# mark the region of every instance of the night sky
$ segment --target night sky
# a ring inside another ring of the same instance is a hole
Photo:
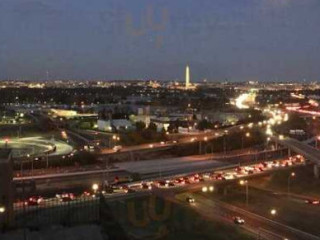
[[[232,81],[257,80],[264,81],[287,81],[318,80],[320,76],[320,0],[50,0],[0,0],[0,78],[40,80],[46,78],[46,72],[49,71],[49,79],[153,79],[166,80],[183,79],[185,65],[190,64],[192,81],[199,81],[205,78],[214,81],[221,81],[225,79]]]

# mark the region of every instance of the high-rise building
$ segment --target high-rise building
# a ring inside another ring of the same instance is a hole
[[[188,64],[186,67],[185,83],[185,88],[188,89],[190,88],[190,72]]]

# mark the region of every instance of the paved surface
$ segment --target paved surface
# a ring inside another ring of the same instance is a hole
[[[233,216],[239,216],[244,219],[245,219],[246,223],[240,227],[256,235],[263,239],[276,239],[281,240],[285,239],[296,240],[319,240],[320,238],[311,234],[295,229],[272,220],[252,213],[234,206],[218,201],[210,199],[202,194],[193,194],[192,196],[196,199],[196,203],[189,206],[195,209],[199,213],[206,217],[212,218],[212,215],[215,219],[218,215],[224,222],[227,222],[233,224]],[[188,195],[188,192],[179,196],[177,202],[185,204],[185,199]]]
[[[285,139],[280,139],[277,137],[272,137],[271,139],[276,142],[287,147],[291,149],[295,152],[302,155],[311,161],[315,163],[320,164],[320,151],[313,147],[303,142],[298,141],[298,140],[287,137],[283,138]]]

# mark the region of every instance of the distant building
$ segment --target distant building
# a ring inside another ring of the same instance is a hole
[[[0,149],[0,228],[6,227],[11,225],[13,221],[13,199],[14,195],[13,182],[13,165],[11,157],[11,150],[9,149]]]
[[[132,128],[132,124],[129,120],[125,119],[115,119],[111,120],[98,120],[97,125],[98,125],[98,129],[102,131],[112,132],[116,130],[127,130],[131,128]]]
[[[97,118],[98,115],[94,113],[78,113],[78,112],[74,110],[56,109],[50,109],[49,113],[54,117],[57,118],[75,119],[93,118]]]

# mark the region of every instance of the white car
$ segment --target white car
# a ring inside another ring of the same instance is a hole
[[[242,218],[237,216],[233,218],[235,224],[237,224],[241,225],[245,224],[245,220]]]
[[[116,145],[118,146],[114,146],[113,149],[115,152],[120,152],[122,148],[122,146],[120,145]]]

